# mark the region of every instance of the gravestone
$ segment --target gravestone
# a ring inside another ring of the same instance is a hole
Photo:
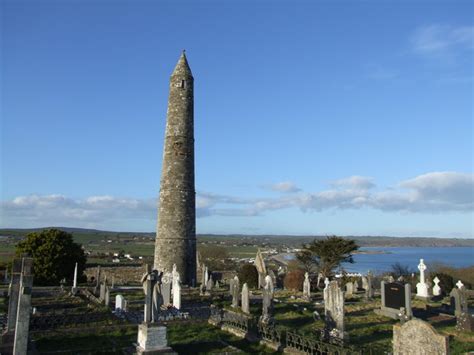
[[[171,304],[171,285],[172,281],[170,272],[163,275],[161,289],[161,293],[163,301],[163,304],[165,307]]]
[[[206,285],[206,289],[208,292],[212,291],[213,287],[214,289],[214,284],[213,280],[212,275],[211,275],[208,280],[208,281]]]
[[[120,310],[124,311],[124,303],[125,299],[124,299],[123,295],[119,294],[117,294],[115,298],[115,311]]]
[[[12,275],[9,290],[9,304],[8,309],[7,328],[7,332],[14,332],[16,325],[17,310],[19,297],[20,287],[20,283],[22,268],[22,259],[14,259],[12,267]]]
[[[344,339],[346,335],[344,331],[344,293],[339,287],[337,281],[331,281],[324,290],[325,321],[325,329],[326,333],[332,336],[337,338]]]
[[[365,295],[366,299],[372,299],[374,296],[373,280],[373,276],[371,272],[369,271],[367,275],[367,286],[366,293]]]
[[[124,297],[122,305],[123,306],[122,309],[124,312],[128,312],[128,302]]]
[[[20,283],[15,330],[13,349],[13,354],[27,354],[29,331],[29,326],[31,311],[31,298],[33,282],[32,268],[33,264],[33,258],[22,258],[22,270],[20,278]]]
[[[353,295],[354,291],[353,283],[352,282],[348,282],[348,284],[347,282],[345,286],[346,288],[346,295]]]
[[[105,306],[109,306],[110,300],[110,288],[107,286],[105,286],[105,293],[104,302]]]
[[[101,268],[100,265],[97,266],[96,275],[96,285],[94,289],[94,294],[97,296],[99,294],[100,290],[101,272]]]
[[[75,265],[73,281],[73,285],[71,291],[72,294],[75,295],[76,295],[77,291],[77,284],[78,264],[76,261]]]
[[[391,274],[388,278],[388,282],[391,283],[395,282],[395,280],[393,276]]]
[[[100,285],[100,289],[99,298],[102,303],[105,299],[106,287],[105,283],[101,283]]]
[[[457,281],[456,286],[460,289],[461,289],[465,286],[464,285],[461,281],[462,280],[458,280],[458,283]]]
[[[440,281],[440,279],[436,276],[433,280],[434,285],[433,288],[433,296],[440,296],[441,294],[441,289],[439,285]]]
[[[204,272],[204,284],[207,286],[209,279],[209,273],[208,268],[206,265]]]
[[[202,270],[201,285],[205,286],[207,282],[207,268],[203,263],[201,270]]]
[[[268,272],[268,274],[272,279],[273,285],[277,285],[277,278],[273,270],[270,269]]]
[[[260,318],[260,322],[264,324],[273,324],[273,320],[272,316],[273,310],[273,296],[274,292],[271,278],[267,275],[265,278],[265,284],[262,293],[262,315]]]
[[[316,283],[318,290],[320,287],[320,283],[322,279],[323,275],[320,273],[319,272],[317,278],[317,283]]]
[[[455,328],[457,331],[472,332],[474,331],[474,322],[473,315],[468,312],[463,312],[458,316],[456,318],[456,326]]]
[[[376,311],[376,313],[395,319],[409,319],[413,316],[411,304],[411,285],[408,283],[404,284],[398,282],[388,283],[382,280],[381,285],[381,309]]]
[[[244,283],[242,288],[241,299],[241,308],[242,312],[247,313],[245,314],[250,314],[249,305],[249,292],[248,288],[247,283]]]
[[[311,287],[309,277],[309,275],[307,271],[305,274],[305,279],[303,285],[303,297],[307,300],[309,301],[311,298]]]
[[[231,306],[235,308],[239,307],[239,303],[240,287],[239,280],[237,276],[235,276],[231,285],[232,289],[232,302]]]
[[[173,307],[179,310],[180,308],[181,310],[181,284],[179,281],[179,276],[178,279],[176,283],[174,284],[173,289]]]
[[[393,355],[407,355],[411,354],[422,355],[449,355],[449,337],[438,334],[434,328],[429,324],[419,319],[414,319],[402,324],[395,324],[393,327]]]
[[[325,286],[324,289],[325,289],[329,286],[330,282],[328,278],[326,277],[324,281]]]
[[[450,293],[450,297],[451,309],[454,310],[454,315],[457,317],[461,315],[463,312],[468,313],[468,304],[467,299],[468,299],[465,291],[462,287],[462,289],[457,288],[453,288],[451,292]]]
[[[167,341],[167,327],[159,325],[155,323],[151,324],[140,324],[138,332],[138,344],[136,350],[137,354],[141,355],[143,354],[147,354],[172,353],[172,349],[168,346]]]
[[[258,273],[258,288],[260,288],[264,287],[265,283],[265,277],[267,274],[265,263],[261,252],[259,248],[258,250],[255,259],[255,263],[254,263]]]
[[[420,259],[420,265],[419,263],[418,268],[420,271],[420,281],[416,286],[417,290],[417,294],[416,297],[422,299],[427,300],[430,296],[429,291],[429,287],[425,280],[425,271],[427,268],[425,264],[423,259]]]
[[[354,282],[354,291],[357,292],[359,290],[360,286],[358,281],[356,279]]]
[[[366,292],[368,289],[368,281],[366,276],[362,276],[362,290],[363,288]]]

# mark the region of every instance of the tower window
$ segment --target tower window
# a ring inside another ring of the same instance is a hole
[[[181,86],[181,88],[185,88],[186,86],[186,81],[185,80],[181,80],[180,88]]]

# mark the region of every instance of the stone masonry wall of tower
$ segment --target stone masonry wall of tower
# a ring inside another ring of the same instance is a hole
[[[194,170],[194,116],[193,77],[185,56],[183,52],[171,76],[170,83],[166,128],[161,178],[157,229],[154,259],[154,268],[160,271],[171,271],[173,264],[176,264],[183,283],[192,284],[196,282],[196,243],[195,220],[195,193]]]

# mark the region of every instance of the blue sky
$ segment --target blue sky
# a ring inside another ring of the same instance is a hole
[[[473,173],[473,65],[474,33],[472,1],[158,1],[5,1],[1,1],[2,23],[1,227],[71,226],[130,231],[151,231],[155,228],[169,77],[183,48],[186,52],[195,78],[195,112],[197,219],[197,233],[240,233],[315,234],[473,237],[474,182]]]

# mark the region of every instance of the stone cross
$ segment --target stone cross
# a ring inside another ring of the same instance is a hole
[[[242,288],[241,299],[241,308],[242,312],[247,313],[245,314],[250,314],[249,305],[249,292],[248,288],[247,283],[244,283]]]
[[[26,354],[27,352],[29,330],[29,326],[31,310],[31,297],[33,282],[32,268],[33,264],[33,258],[22,258],[22,270],[20,280],[20,284],[18,302],[16,322],[15,329],[13,350],[13,354]]]
[[[309,275],[307,271],[305,274],[305,279],[303,285],[303,297],[308,300],[310,300],[311,296],[311,287],[309,277]]]
[[[458,283],[457,281],[456,286],[460,289],[464,287],[464,284],[460,281],[462,280],[458,280]]]
[[[326,277],[324,281],[325,286],[325,290],[327,288],[330,283],[329,279]]]
[[[325,327],[326,333],[339,338],[344,339],[344,293],[339,287],[337,281],[331,281],[324,290],[325,321]]]
[[[424,273],[426,269],[426,265],[424,264],[424,260],[422,259],[420,259],[420,265],[419,263],[418,268],[420,271],[420,283],[425,283],[425,275]]]
[[[152,271],[151,269],[151,265],[147,264],[145,273],[142,277],[141,282],[142,283],[145,296],[144,315],[144,323],[152,323],[155,319],[155,314],[154,310],[158,310],[162,303],[162,298],[160,294],[160,290],[162,273],[158,273],[156,270]]]
[[[451,292],[450,293],[450,299],[451,307],[452,309],[453,307],[455,316],[459,316],[463,313],[468,311],[468,307],[467,296],[465,291],[464,288],[453,288]]]
[[[232,304],[231,306],[235,308],[239,306],[239,301],[240,289],[239,278],[236,276],[235,276],[232,283]]]
[[[425,271],[427,267],[426,266],[423,259],[420,259],[420,265],[419,263],[418,268],[420,271],[420,282],[416,284],[417,292],[417,297],[419,298],[426,299],[430,297],[429,292],[428,284],[425,281]]]
[[[435,285],[433,287],[433,294],[434,296],[438,296],[441,295],[441,289],[439,285],[440,281],[440,279],[436,276],[433,280],[433,281]]]

